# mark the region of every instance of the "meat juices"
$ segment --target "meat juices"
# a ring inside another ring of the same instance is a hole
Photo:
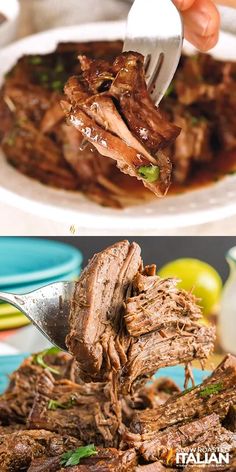
[[[65,92],[69,102],[62,102],[62,106],[69,121],[101,154],[115,160],[120,170],[142,181],[144,185],[158,196],[164,196],[169,188],[171,177],[171,163],[165,152],[165,148],[173,142],[180,132],[180,128],[168,122],[158,109],[154,105],[148,93],[145,79],[144,62],[144,57],[137,53],[131,52],[119,55],[112,64],[101,60],[92,60],[84,56],[80,57],[82,72],[80,76],[70,78],[65,87]]]
[[[155,198],[155,194],[143,186],[144,179],[140,181],[120,171],[116,165],[116,161],[103,155],[75,128],[66,124],[65,115],[60,106],[60,102],[63,98],[63,87],[70,76],[75,76],[71,81],[71,87],[77,87],[78,79],[86,75],[91,87],[93,80],[93,73],[98,65],[105,64],[101,78],[111,79],[111,73],[107,76],[107,64],[111,65],[120,54],[122,49],[122,41],[96,41],[83,43],[60,43],[51,54],[22,56],[6,76],[0,94],[0,134],[1,146],[8,162],[21,172],[47,185],[83,193],[90,199],[101,205],[117,208],[140,204]],[[114,135],[97,123],[99,129],[108,134],[111,146],[118,143],[115,155],[119,160],[119,165],[123,166],[119,158],[121,149],[127,150],[127,143],[131,144],[130,149],[138,145],[141,153],[146,149],[147,157],[152,157],[161,142],[166,146],[174,126],[165,128],[168,124],[167,119],[181,128],[181,133],[171,144],[158,152],[159,163],[162,170],[162,178],[156,181],[164,192],[169,178],[170,165],[165,156],[170,156],[172,168],[172,185],[170,189],[172,194],[214,182],[235,169],[235,151],[236,147],[235,132],[235,62],[217,60],[206,53],[193,56],[182,56],[173,81],[160,105],[160,111],[155,110],[147,95],[137,96],[137,89],[133,90],[135,101],[130,94],[121,94],[123,74],[119,74],[122,83],[113,81],[114,86],[112,90],[121,102],[118,108],[117,98],[104,96],[107,92],[92,93],[91,100],[84,98],[88,108],[80,111],[87,114],[86,120],[93,119],[88,114],[95,96],[99,107],[92,110],[98,120],[101,111],[105,111],[106,116],[112,117],[112,124],[116,124],[115,134],[119,131],[120,136]],[[146,179],[153,180],[159,175],[158,163],[153,163],[154,169],[148,166],[140,169]],[[135,78],[129,66],[125,86]],[[154,112],[156,126],[153,133],[151,116]],[[132,151],[128,156],[135,157],[137,153]],[[146,129],[140,125],[140,121],[145,122]],[[145,102],[145,107],[140,106],[140,100]],[[137,81],[141,76],[137,68]],[[153,182],[149,182],[150,186],[158,187]],[[91,63],[88,57],[97,61]],[[123,103],[124,113],[120,110]],[[80,56],[81,63],[76,59]],[[139,60],[138,67],[142,67]]]

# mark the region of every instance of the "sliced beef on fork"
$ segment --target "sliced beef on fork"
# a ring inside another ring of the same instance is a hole
[[[149,379],[158,369],[183,363],[187,364],[196,359],[205,360],[213,348],[214,329],[209,328],[202,326],[190,328],[183,336],[180,331],[174,327],[166,328],[164,330],[156,331],[143,335],[139,338],[132,338],[130,346],[127,355],[127,361],[121,375],[122,392],[126,394],[135,390],[138,386]]]
[[[111,385],[102,383],[77,384],[65,379],[55,381],[50,373],[45,371],[40,376],[37,383],[34,403],[29,415],[27,423],[28,428],[33,429],[43,429],[73,436],[78,438],[87,443],[91,443],[96,442],[97,445],[112,446],[118,443],[118,420],[113,408],[111,389]]]
[[[122,339],[116,339],[122,327],[122,320],[121,313],[123,309],[123,301],[130,285],[141,264],[140,247],[136,244],[123,241],[113,245],[93,257],[83,272],[76,286],[70,316],[70,332],[67,338],[67,346],[78,362],[81,375],[86,380],[103,380],[110,376],[111,369],[118,371],[126,360]]]
[[[155,373],[159,368],[183,363],[187,364],[194,359],[205,360],[213,348],[214,338],[214,329],[202,326],[199,322],[202,313],[196,303],[196,299],[192,294],[177,288],[177,281],[170,279],[164,279],[152,274],[157,272],[154,265],[151,270],[147,267],[143,273],[137,273],[133,281],[130,297],[126,297],[124,317],[126,327],[131,339],[127,355],[127,361],[121,375],[122,391],[126,393],[135,390],[136,386]]]
[[[148,95],[144,73],[144,58],[136,53],[124,53],[117,57],[113,64],[102,61],[91,60],[83,56],[80,59],[83,74],[70,78],[65,87],[65,91],[68,101],[61,104],[70,123],[89,141],[93,144],[100,154],[115,159],[120,170],[143,181],[141,182],[158,196],[164,195],[169,188],[171,175],[171,165],[168,157],[161,150],[174,141],[181,130],[168,122],[155,107]]]
[[[88,381],[103,381],[116,373],[116,389],[126,395],[133,393],[159,368],[180,363],[188,363],[195,359],[204,360],[213,348],[214,334],[214,329],[202,326],[198,321],[200,317],[200,309],[196,306],[194,297],[186,292],[178,290],[172,280],[161,280],[156,276],[152,275],[156,267],[146,268],[142,273],[142,264],[139,245],[123,241],[112,246],[94,257],[84,271],[76,286],[70,316],[70,332],[67,338],[67,344],[70,351],[77,359],[81,374]]]
[[[61,435],[44,430],[34,431],[20,431],[12,434],[2,435],[0,437],[0,456],[1,472],[16,472],[27,471],[33,458],[58,456],[71,449],[74,449],[82,445],[80,441],[66,435]]]
[[[212,413],[216,413],[223,420],[229,409],[230,405],[235,404],[236,394],[236,358],[228,354],[223,361],[203,383],[191,389],[186,390],[180,394],[174,395],[164,404],[155,409],[137,412],[131,425],[131,429],[134,433],[138,433],[143,439],[151,437],[153,433],[161,430],[175,424],[179,424],[199,418],[204,417]]]
[[[196,299],[192,294],[177,288],[178,279],[163,279],[156,275],[149,276],[139,273],[135,277],[133,283],[133,296],[125,300],[125,314],[124,316],[127,329],[130,335],[137,337],[149,332],[166,328],[168,326],[174,326],[187,329],[190,327],[198,326],[197,323],[202,316],[200,308],[196,303]],[[153,271],[156,273],[156,267]]]

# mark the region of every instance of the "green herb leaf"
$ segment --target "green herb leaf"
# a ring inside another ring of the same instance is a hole
[[[55,70],[56,73],[60,73],[64,71],[64,66],[63,62],[59,61],[58,61],[56,65]]]
[[[40,82],[45,84],[46,83],[49,81],[49,76],[45,71],[43,74],[42,72],[39,76],[39,78]]]
[[[73,451],[69,451],[63,454],[61,460],[61,465],[63,465],[66,467],[73,466],[79,464],[82,458],[86,458],[97,454],[96,447],[95,449],[94,444],[89,445],[80,447]]]
[[[52,90],[57,91],[62,91],[63,89],[64,84],[63,83],[61,80],[56,80],[52,82],[50,86]]]
[[[67,409],[71,407],[75,404],[76,397],[72,396],[71,397],[67,402],[61,403],[56,400],[50,399],[48,403],[48,410],[55,410],[59,408],[63,409]]]
[[[67,408],[66,404],[61,403],[55,400],[51,399],[50,401],[49,399],[48,406],[48,410],[55,410],[59,408],[63,409],[67,409]]]
[[[52,348],[47,349],[35,355],[33,361],[36,365],[37,364],[55,374],[59,374],[59,371],[56,369],[50,366],[45,363],[44,358],[47,355],[54,355],[61,351],[60,349],[56,347],[52,347]]]
[[[200,116],[196,117],[197,116],[191,116],[191,123],[193,126],[198,124],[200,123],[207,122],[207,120],[204,116]]]
[[[34,55],[36,56],[30,56],[28,59],[29,64],[33,65],[37,65],[42,64],[42,58],[40,56]]]
[[[14,129],[12,130],[11,130],[9,134],[8,134],[4,140],[5,143],[9,146],[14,146],[16,139],[16,130]]]
[[[154,165],[146,165],[148,166],[143,166],[139,167],[138,172],[139,175],[149,182],[152,183],[158,180],[159,179],[160,171],[159,167]]]
[[[167,89],[165,93],[165,97],[170,96],[174,91],[174,86],[172,82]]]
[[[211,395],[216,394],[223,390],[223,384],[221,383],[217,383],[215,384],[214,384],[207,386],[199,392],[200,397],[205,398]]]

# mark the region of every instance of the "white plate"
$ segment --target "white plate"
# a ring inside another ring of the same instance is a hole
[[[0,153],[0,201],[42,217],[69,225],[73,224],[81,229],[93,232],[105,231],[109,234],[146,234],[162,229],[171,229],[195,225],[221,219],[236,214],[236,176],[228,176],[206,188],[190,191],[185,194],[165,198],[122,210],[118,210],[101,207],[87,199],[79,193],[57,190],[43,185],[21,174],[8,164],[5,159],[3,153]],[[53,50],[59,41],[82,41],[100,39],[113,39],[122,38],[124,34],[124,22],[107,22],[105,23],[96,23],[57,29],[35,35],[20,41],[0,51],[0,78],[11,68],[17,59],[25,53],[45,53]],[[236,37],[221,32],[220,41],[212,53],[215,57],[225,59],[235,59],[236,43]],[[186,44],[187,50],[192,49]]]
[[[18,25],[18,21],[20,10],[19,0],[0,0],[0,12],[6,16],[6,20],[0,26],[0,48],[8,44],[16,38],[17,29]]]

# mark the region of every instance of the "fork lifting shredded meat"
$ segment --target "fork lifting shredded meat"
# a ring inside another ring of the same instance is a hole
[[[225,448],[229,454],[229,462],[216,469],[210,464],[209,472],[235,472],[236,444],[236,423],[235,419],[236,391],[236,358],[228,354],[218,367],[199,385],[181,391],[173,381],[163,378],[150,382],[152,374],[161,367],[184,363],[187,378],[191,377],[189,363],[193,360],[204,361],[213,348],[214,329],[200,324],[201,311],[193,295],[178,288],[175,280],[158,278],[155,265],[144,267],[139,244],[120,241],[95,255],[81,274],[72,299],[70,317],[70,329],[66,342],[72,354],[55,352],[55,348],[29,357],[12,376],[8,389],[0,398],[0,472],[166,472],[195,472],[194,465],[178,468],[175,449],[183,451],[198,450],[203,464],[199,471],[208,472],[204,465],[204,447],[215,452]]]
[[[143,182],[143,184],[158,196],[165,195],[170,185],[171,173],[171,163],[165,152],[165,148],[175,140],[181,130],[166,119],[154,105],[148,93],[145,80],[144,59],[140,54],[132,52],[120,54],[112,64],[102,60],[93,60],[85,56],[79,56],[82,71],[81,75],[70,77],[65,87],[65,91],[68,101],[63,101],[62,106],[70,123],[104,156],[114,159],[120,171],[135,177]]]

